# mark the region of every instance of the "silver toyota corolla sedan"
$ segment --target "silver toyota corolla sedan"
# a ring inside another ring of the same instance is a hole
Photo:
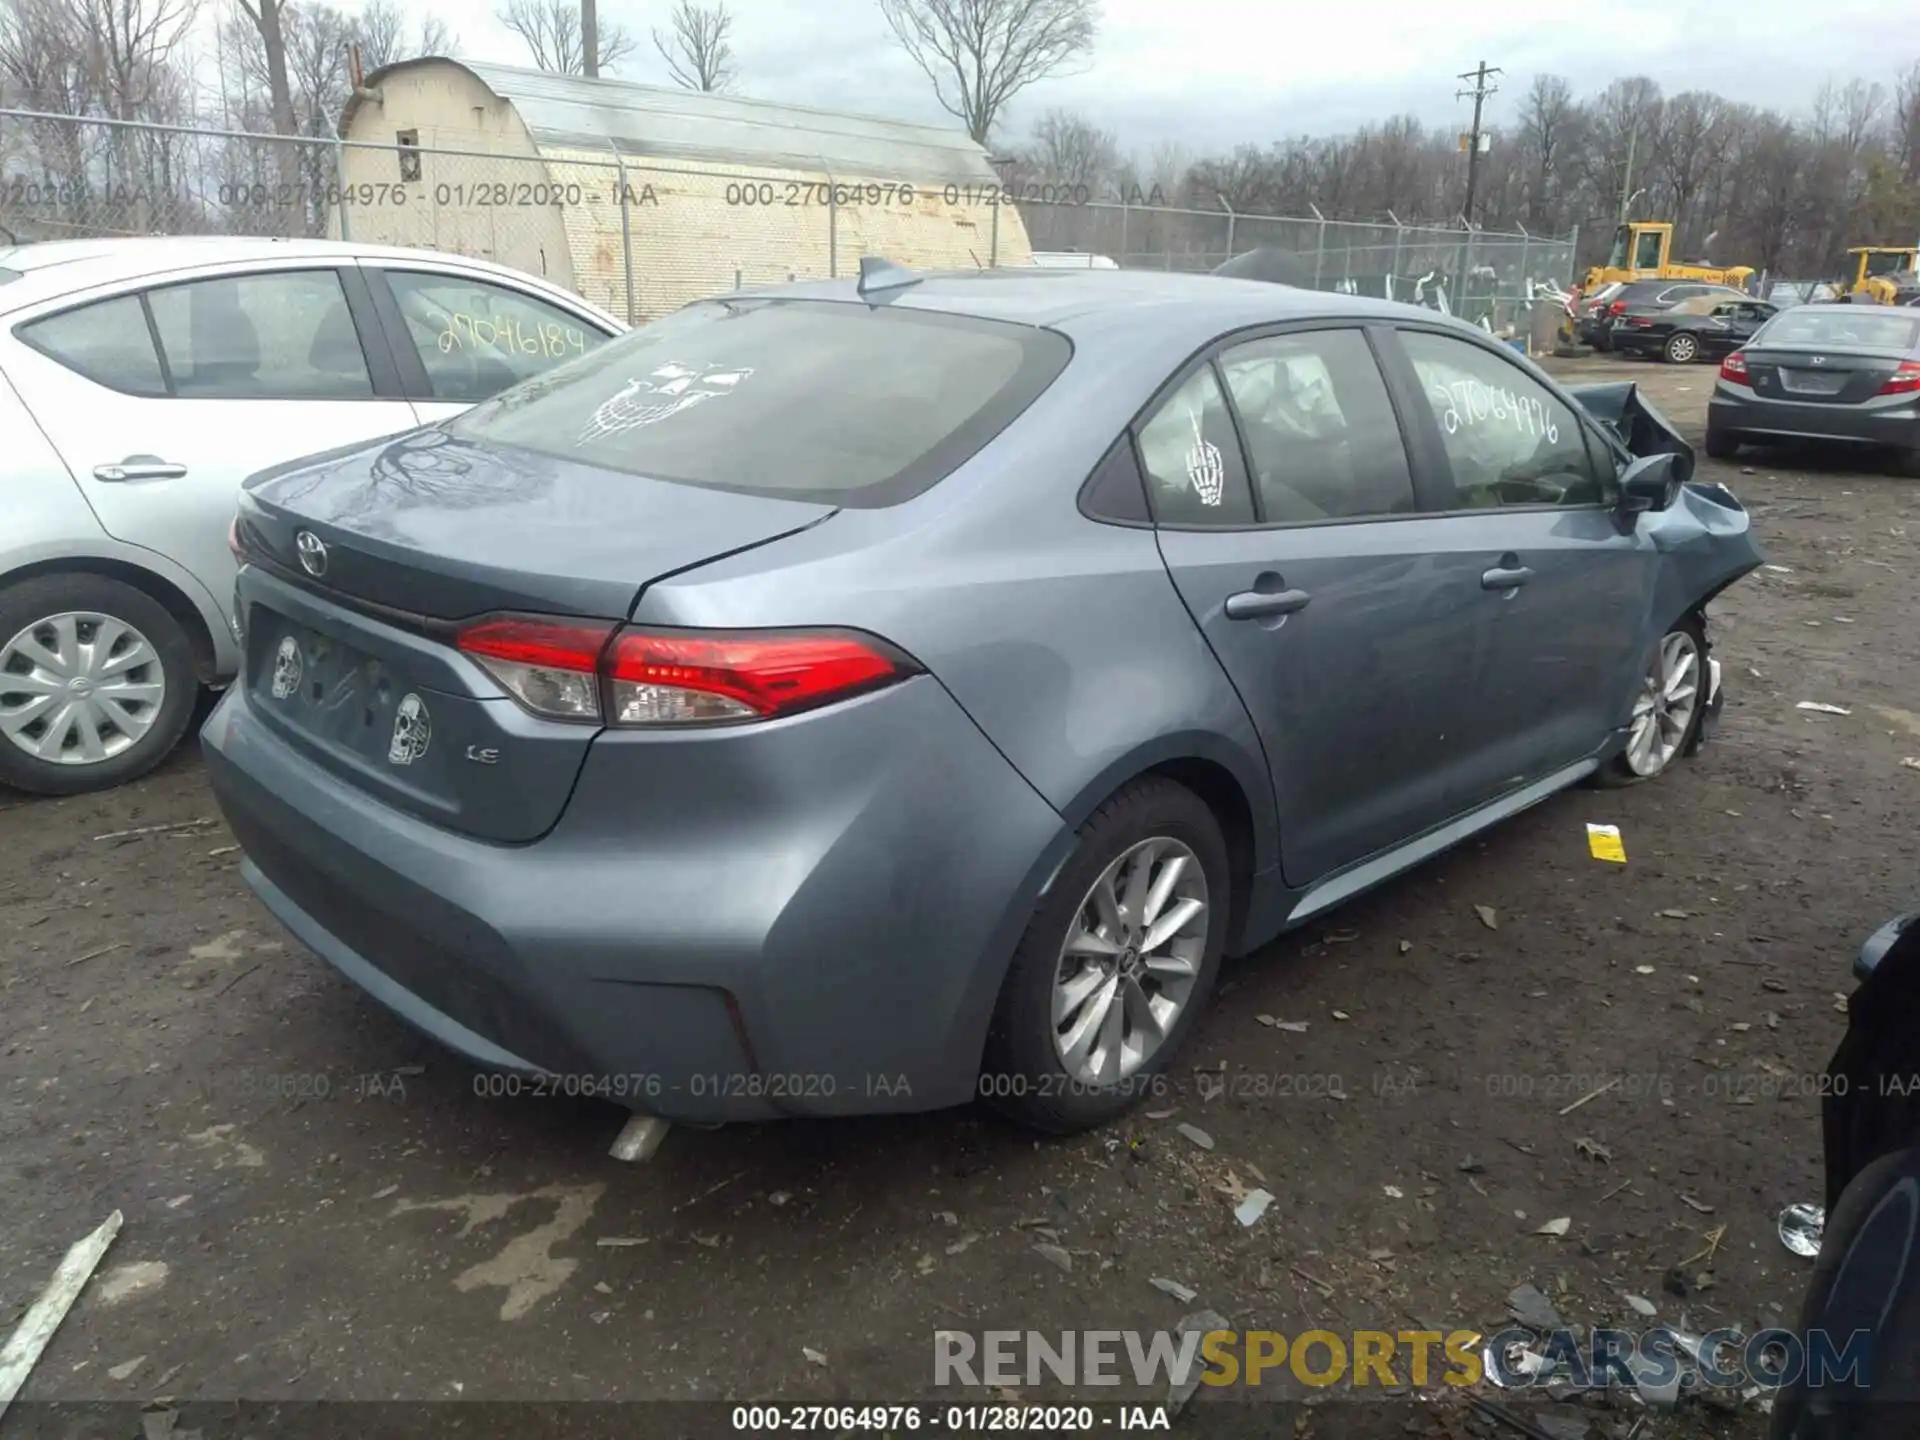
[[[436,427],[275,469],[247,483],[237,527],[246,670],[203,731],[213,787],[247,853],[244,877],[285,926],[385,1005],[482,1066],[540,1074],[666,1117],[710,1120],[933,1108],[983,1095],[1044,1130],[1096,1124],[1153,1091],[1209,995],[1219,964],[1573,783],[1649,779],[1699,744],[1721,702],[1703,607],[1761,560],[1741,505],[1723,487],[1684,483],[1692,453],[1626,385],[1575,398],[1507,348],[1430,310],[1217,277],[1035,269],[928,278],[869,262],[865,276],[698,303]]]
[[[0,644],[0,784],[62,795],[117,785],[159,764],[188,727],[203,687],[224,682],[239,662],[229,614],[235,566],[226,541],[242,479],[274,462],[435,422],[600,344],[623,326],[559,287],[487,262],[428,252],[334,242],[212,238],[59,241],[0,249]]]

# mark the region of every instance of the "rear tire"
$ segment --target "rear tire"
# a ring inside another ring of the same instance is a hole
[[[149,772],[173,750],[190,722],[200,693],[189,639],[173,616],[150,595],[121,581],[85,572],[40,576],[0,589],[0,782],[37,795],[71,795],[106,790]]]
[[[1705,434],[1704,449],[1707,457],[1718,460],[1731,460],[1738,454],[1741,442],[1729,433],[1709,427]]]
[[[1679,364],[1690,364],[1699,358],[1700,347],[1697,337],[1685,332],[1680,332],[1670,336],[1665,343],[1661,353],[1662,359],[1668,363]]]
[[[1024,1126],[1049,1134],[1067,1134],[1104,1124],[1164,1089],[1163,1071],[1179,1051],[1212,993],[1232,908],[1227,847],[1219,824],[1208,806],[1189,790],[1162,777],[1145,777],[1122,788],[1080,827],[1078,847],[1040,901],[1015,954],[996,1005],[977,1089],[987,1103]],[[1156,946],[1152,930],[1199,898],[1200,912]],[[1112,894],[1118,906],[1105,912],[1097,894],[1116,865],[1122,867]],[[1132,855],[1148,866],[1137,894],[1129,895]],[[1144,1030],[1135,1023],[1150,1014],[1161,1022]],[[1078,1053],[1081,1060],[1071,1069],[1065,1056]],[[1129,1046],[1141,1053],[1128,1067]],[[1122,1057],[1103,1068],[1099,1058]]]
[[[1709,672],[1703,626],[1698,616],[1691,613],[1667,629],[1648,658],[1641,687],[1637,692],[1627,745],[1595,774],[1595,784],[1605,788],[1621,788],[1658,778],[1686,754],[1706,715]],[[1684,690],[1685,709],[1678,703]]]

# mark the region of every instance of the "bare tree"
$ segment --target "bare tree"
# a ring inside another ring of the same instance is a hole
[[[1117,142],[1112,132],[1097,127],[1083,115],[1063,108],[1048,109],[1036,124],[1027,147],[1027,162],[1043,179],[1054,184],[1097,190],[1112,176],[1118,161]]]
[[[1567,81],[1557,75],[1537,74],[1520,106],[1517,146],[1526,163],[1527,226],[1544,231],[1562,226],[1562,200],[1571,183],[1567,154],[1576,142],[1580,115]]]
[[[666,32],[656,27],[652,32],[653,43],[666,63],[673,80],[682,87],[703,92],[716,92],[728,89],[736,78],[730,39],[733,17],[722,0],[708,7],[690,0],[678,0]]]
[[[408,40],[405,16],[394,0],[371,0],[358,15],[355,38],[360,47],[365,70],[372,71],[401,60],[425,56],[452,56],[458,53],[459,41],[441,18],[430,15],[422,18],[415,40]]]
[[[281,135],[295,135],[299,131],[288,70],[285,28],[286,8],[283,0],[235,0],[259,36],[268,85],[270,111],[274,130]],[[291,186],[295,180],[296,159],[289,147],[281,147],[280,165],[282,183]]]
[[[163,72],[196,17],[197,0],[81,0],[80,21],[97,94],[116,119],[136,119],[151,95],[161,88]]]
[[[551,72],[577,75],[585,73],[583,42],[579,6],[572,0],[506,0],[505,8],[495,14],[500,23],[517,34],[526,45],[537,68]],[[603,22],[597,26],[597,69],[603,72],[634,51],[636,41],[620,26]]]
[[[976,143],[985,144],[1002,109],[1018,92],[1090,56],[1099,22],[1099,0],[878,0],[882,11],[897,39],[932,82],[941,105],[963,123]]]

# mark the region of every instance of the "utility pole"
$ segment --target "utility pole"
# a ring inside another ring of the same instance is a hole
[[[588,78],[598,78],[599,72],[597,11],[597,0],[581,0],[581,34],[583,54],[583,73]]]
[[[1630,130],[1629,145],[1621,187],[1621,200],[1619,223],[1623,225],[1628,222],[1633,197],[1632,182],[1637,144],[1638,121],[1636,117]]]
[[[1502,73],[1499,67],[1489,67],[1483,59],[1473,71],[1460,74],[1457,79],[1473,81],[1472,88],[1456,91],[1456,99],[1472,97],[1474,103],[1471,132],[1468,137],[1468,171],[1462,216],[1471,225],[1482,142],[1482,122],[1484,101],[1499,88],[1489,83],[1491,77]]]

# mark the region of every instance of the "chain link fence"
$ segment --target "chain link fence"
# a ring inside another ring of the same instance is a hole
[[[629,321],[646,320],[701,297],[781,281],[849,274],[869,254],[928,269],[1027,265],[1036,251],[1075,251],[1131,268],[1204,273],[1251,250],[1274,249],[1289,256],[1301,284],[1443,307],[1500,330],[1522,328],[1534,283],[1570,280],[1576,239],[1310,217],[1278,217],[1101,200],[1026,198],[993,187],[880,183],[797,172],[759,172],[722,164],[671,166],[606,150],[547,147],[538,154],[370,144],[327,137],[299,138],[0,110],[0,243],[118,235],[254,235],[349,239],[439,250],[489,259],[547,277]]]

